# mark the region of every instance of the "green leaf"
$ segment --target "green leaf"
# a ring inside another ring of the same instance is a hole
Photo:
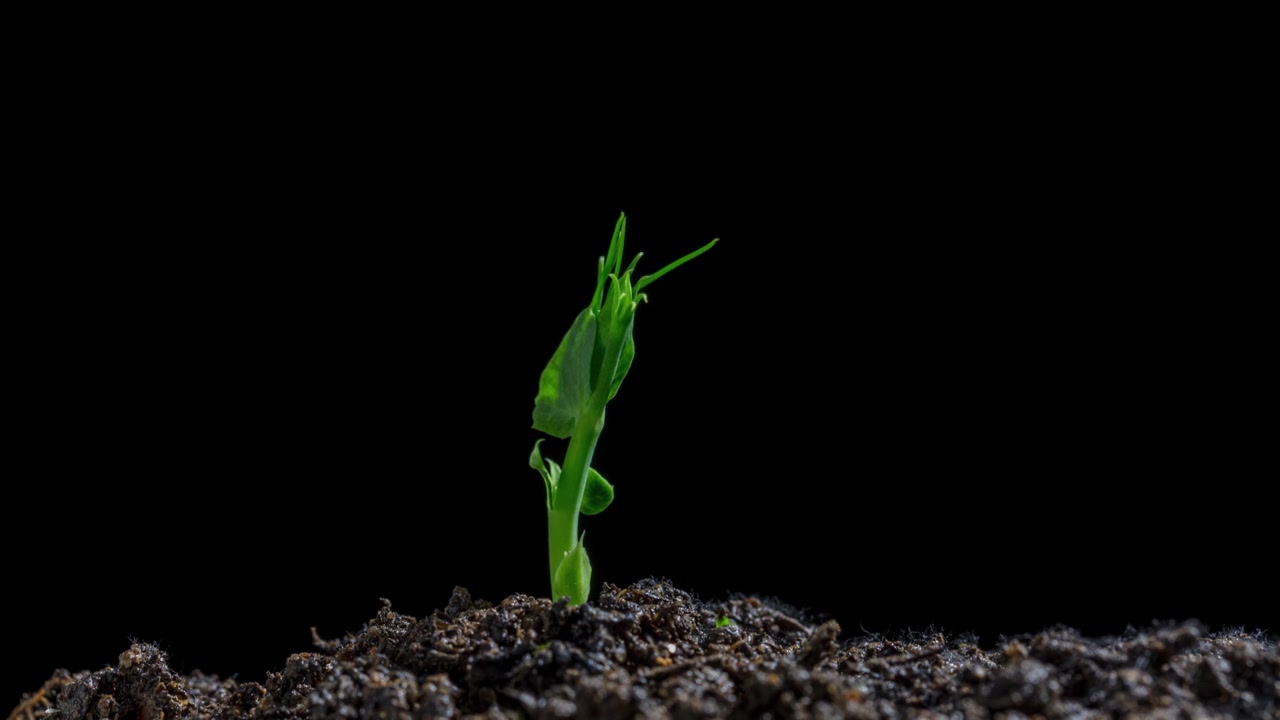
[[[595,515],[607,508],[614,499],[614,488],[593,468],[589,468],[580,511],[583,515]]]
[[[589,407],[592,382],[591,374],[592,356],[595,344],[597,327],[596,315],[589,307],[580,313],[541,375],[533,416],[533,428],[561,439],[568,438],[572,433],[579,416]]]
[[[558,599],[564,596],[568,596],[572,605],[579,605],[585,602],[589,594],[591,575],[591,566],[583,544],[585,531],[571,550],[566,553],[563,560],[556,569],[552,584],[553,598]]]
[[[554,486],[551,480],[550,474],[544,464],[539,447],[543,439],[537,440],[529,458],[529,466],[541,474],[544,480],[546,491],[547,505],[549,511],[553,504],[554,496]]]
[[[529,465],[543,476],[546,488],[547,508],[549,512],[553,506],[561,470],[560,466],[553,461],[542,459],[539,446],[544,439],[538,439],[529,458]]]
[[[633,336],[629,336],[623,348],[613,380],[608,400],[612,400],[630,369],[635,355],[635,346]]]

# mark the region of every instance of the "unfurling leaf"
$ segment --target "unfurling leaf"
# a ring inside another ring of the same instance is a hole
[[[547,506],[549,511],[553,506],[561,470],[560,466],[552,460],[542,458],[539,447],[543,439],[538,439],[529,458],[529,465],[543,476],[546,488]]]

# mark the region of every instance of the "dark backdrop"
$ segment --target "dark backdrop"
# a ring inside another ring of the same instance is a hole
[[[817,141],[805,123],[724,137],[714,118],[655,143],[644,134],[607,136],[568,156],[558,142],[512,124],[465,137],[397,125],[331,145],[336,129],[221,132],[142,157],[96,144],[86,173],[48,215],[36,256],[20,268],[29,285],[7,353],[19,359],[4,546],[10,641],[4,705],[38,686],[54,668],[89,669],[112,663],[133,637],[161,644],[179,668],[255,680],[310,644],[310,627],[329,638],[359,629],[385,599],[414,616],[443,607],[456,584],[491,602],[516,592],[546,595],[544,490],[525,460],[536,438],[529,421],[539,373],[593,288],[594,268],[619,212],[629,213],[628,254],[643,250],[642,273],[720,236],[715,250],[653,285],[636,321],[637,361],[610,409],[595,463],[617,486],[616,505],[584,523],[598,586],[660,576],[706,599],[753,593],[839,620],[846,634],[931,628],[979,634],[985,642],[1063,622],[1100,635],[1163,619],[1277,629],[1267,574],[1274,571],[1273,510],[1259,502],[1263,432],[1251,419],[1263,372],[1252,346],[1259,333],[1240,317],[1250,291],[1216,205],[1151,166],[1160,159],[979,126],[947,135],[891,115],[833,121]]]

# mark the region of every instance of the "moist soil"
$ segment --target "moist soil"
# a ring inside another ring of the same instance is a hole
[[[966,638],[934,633],[845,638],[835,621],[818,622],[777,601],[743,596],[707,603],[662,581],[649,579],[625,588],[608,584],[582,607],[519,594],[493,605],[456,588],[447,606],[422,619],[394,612],[389,601],[363,629],[340,640],[314,637],[315,651],[292,655],[260,683],[175,672],[157,646],[138,641],[123,651],[114,666],[73,673],[61,669],[10,713],[9,720],[105,718],[139,720],[314,718],[868,718],[1280,718],[1280,657],[1275,640],[1259,632],[1210,632],[1192,622],[1132,630],[1119,637],[1087,638],[1067,627],[1002,640],[987,649]]]

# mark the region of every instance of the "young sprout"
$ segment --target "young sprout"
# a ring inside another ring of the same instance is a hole
[[[553,599],[567,596],[573,604],[585,603],[590,591],[591,566],[578,529],[579,513],[593,515],[603,510],[613,501],[613,487],[590,465],[605,419],[605,405],[613,398],[631,366],[635,355],[633,328],[635,313],[646,286],[713,247],[719,238],[633,283],[630,276],[643,253],[637,254],[623,271],[626,218],[623,212],[616,224],[606,257],[599,257],[595,290],[590,305],[578,315],[542,373],[533,413],[533,428],[559,439],[570,439],[563,466],[542,457],[538,439],[530,456],[530,465],[543,476],[547,500],[550,573]]]

